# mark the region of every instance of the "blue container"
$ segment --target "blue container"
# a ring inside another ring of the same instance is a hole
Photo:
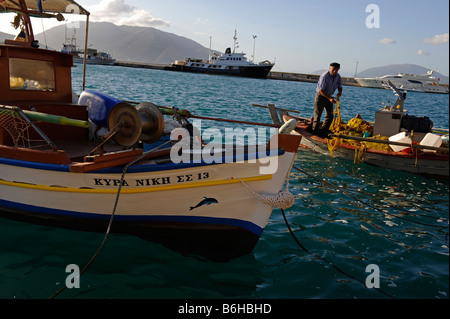
[[[106,128],[108,128],[108,118],[111,111],[116,105],[122,103],[122,101],[108,95],[91,90],[86,90],[81,93],[78,102],[78,104],[87,106],[89,119],[96,124]]]

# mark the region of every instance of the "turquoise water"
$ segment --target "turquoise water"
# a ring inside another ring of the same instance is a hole
[[[280,210],[275,209],[253,253],[225,263],[217,263],[179,254],[160,245],[131,236],[111,235],[97,258],[82,277],[80,289],[67,289],[56,298],[130,298],[275,299],[385,299],[391,296],[401,299],[449,299],[449,241],[448,236],[449,200],[449,183],[404,173],[336,159],[303,150],[299,152],[295,165],[303,172],[294,169],[290,176],[290,191],[296,196],[296,204],[284,212],[296,237],[311,254],[304,251],[291,237]],[[299,110],[303,116],[311,116],[316,85],[307,83],[237,78],[118,67],[88,66],[87,87],[127,100],[185,108],[198,115],[271,123],[268,111],[251,105],[272,103],[280,107]],[[82,268],[94,254],[103,239],[103,234],[66,230],[0,219],[0,298],[48,298],[65,285],[67,264],[77,264]],[[396,101],[390,90],[345,87],[340,109],[346,121],[358,113],[372,122],[374,113],[385,103]],[[438,128],[449,128],[449,95],[409,93],[405,105],[411,115],[430,117]],[[370,289],[363,284],[370,273],[365,268],[372,263],[378,266],[380,277],[380,290]],[[81,66],[73,69],[75,91],[81,91]],[[225,123],[202,121],[202,127],[241,127]],[[316,256],[321,257],[336,266],[341,272]]]

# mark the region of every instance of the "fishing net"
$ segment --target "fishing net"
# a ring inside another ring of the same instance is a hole
[[[355,157],[354,162],[357,163],[364,161],[365,152],[369,149],[373,149],[383,151],[392,151],[389,145],[375,142],[363,141],[359,141],[352,139],[346,139],[339,137],[342,135],[362,137],[366,137],[372,135],[374,128],[369,122],[363,120],[359,114],[347,123],[346,123],[341,119],[339,101],[337,101],[335,110],[334,112],[335,116],[329,130],[336,136],[327,140],[328,146],[331,156],[333,156],[333,152],[338,148],[340,144],[343,144],[355,146]],[[389,138],[379,135],[375,136],[372,136],[371,139],[376,140],[386,140]]]
[[[32,122],[27,119],[23,116],[20,108],[16,108],[8,107],[0,105],[0,144],[10,144],[10,141],[12,141],[12,145],[16,147],[20,147],[29,148],[41,146],[41,145],[46,142],[42,139],[36,139],[29,133],[33,130],[28,129],[32,126]]]

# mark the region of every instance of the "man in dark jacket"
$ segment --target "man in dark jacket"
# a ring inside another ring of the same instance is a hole
[[[321,75],[317,85],[314,112],[314,119],[312,125],[312,132],[317,135],[323,137],[327,137],[328,131],[333,119],[333,104],[336,103],[336,98],[332,96],[338,88],[337,100],[342,94],[342,80],[338,72],[340,68],[340,63],[335,62],[330,64],[329,70]],[[321,128],[319,127],[320,119],[324,109],[326,110],[326,116]]]

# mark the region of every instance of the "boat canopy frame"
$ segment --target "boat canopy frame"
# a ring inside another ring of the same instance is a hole
[[[26,36],[25,38],[27,43],[31,46],[33,46],[35,42],[30,17],[49,18],[53,17],[58,18],[58,15],[65,14],[71,14],[86,15],[86,30],[84,50],[83,76],[82,83],[82,90],[85,91],[86,66],[89,20],[90,13],[75,1],[71,0],[0,0],[0,13],[10,13],[14,12],[22,15]]]

